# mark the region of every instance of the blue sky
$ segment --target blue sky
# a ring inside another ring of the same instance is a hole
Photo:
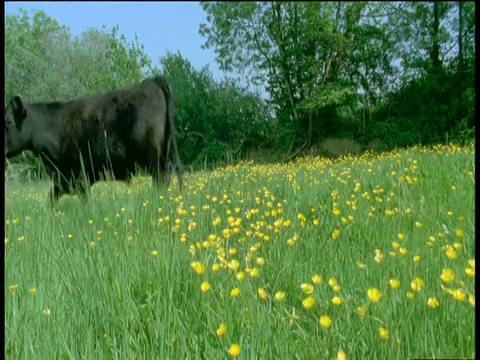
[[[34,9],[42,10],[61,24],[70,27],[72,35],[77,35],[87,28],[92,27],[101,29],[103,24],[109,29],[119,24],[121,34],[125,35],[128,40],[133,40],[136,33],[146,53],[155,64],[159,65],[159,58],[165,54],[167,50],[174,52],[180,51],[183,57],[189,60],[198,71],[203,66],[208,65],[215,79],[220,80],[224,75],[217,66],[213,49],[202,50],[201,45],[206,41],[198,33],[200,23],[207,21],[199,2],[72,2],[68,1],[42,2],[5,2],[5,15],[18,14],[21,7],[30,12]]]

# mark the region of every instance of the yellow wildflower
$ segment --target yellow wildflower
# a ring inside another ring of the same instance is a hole
[[[217,336],[221,336],[224,335],[227,329],[226,325],[223,323],[221,323],[219,327],[216,331]]]
[[[258,277],[260,273],[260,272],[259,268],[256,267],[252,269],[250,273],[250,276],[253,277]]]
[[[337,352],[337,356],[336,360],[345,360],[347,359],[346,352],[342,349]]]
[[[336,296],[335,295],[332,299],[332,302],[333,304],[338,306],[342,304],[343,302],[341,298],[342,297]]]
[[[416,277],[411,283],[411,289],[414,291],[419,292],[423,289],[424,283],[423,279],[419,277]]]
[[[314,290],[314,286],[312,284],[306,283],[302,283],[300,286],[301,290],[306,294],[308,295],[312,294]]]
[[[229,355],[233,357],[237,357],[239,355],[240,351],[240,345],[236,344],[232,344],[229,349],[228,351]]]
[[[331,288],[334,288],[337,284],[338,286],[336,279],[332,277],[332,278],[329,279],[328,284]]]
[[[388,340],[390,337],[388,330],[382,327],[379,327],[379,335],[382,340]]]
[[[454,299],[458,301],[462,301],[462,302],[466,300],[467,296],[467,294],[461,289],[457,289],[453,291],[453,295]]]
[[[389,284],[392,289],[395,289],[399,287],[400,285],[400,281],[397,279],[394,278],[389,280]]]
[[[450,282],[454,280],[456,276],[455,272],[450,268],[446,268],[442,270],[442,274],[440,276],[441,280],[446,283]]]
[[[209,291],[211,287],[209,283],[210,282],[204,281],[201,285],[201,291],[203,292],[207,292]]]
[[[237,271],[240,266],[240,262],[236,259],[232,259],[227,265],[227,266],[230,270]]]
[[[256,261],[257,265],[262,266],[264,266],[265,262],[265,258],[260,257],[256,259]]]
[[[304,299],[302,303],[305,309],[310,309],[314,306],[315,302],[315,298],[312,296],[308,296],[308,297]]]
[[[268,298],[268,295],[265,289],[263,288],[258,288],[258,295],[260,299],[265,300]]]
[[[241,281],[244,280],[245,276],[245,273],[242,271],[241,271],[237,273],[236,276],[237,280]]]
[[[313,284],[318,285],[318,284],[322,283],[323,279],[324,278],[320,275],[316,274],[312,277],[312,280]]]
[[[331,235],[332,239],[336,240],[339,236],[340,234],[340,230],[338,229],[334,229]]]
[[[219,271],[221,267],[220,264],[216,263],[215,262],[212,266],[212,270],[213,272],[217,272]]]
[[[372,303],[377,303],[381,300],[383,296],[381,292],[376,288],[369,288],[367,291],[367,295],[369,299]]]
[[[437,298],[433,297],[429,297],[427,302],[428,306],[429,306],[434,309],[438,307],[440,304],[439,305],[439,300]]]
[[[455,248],[451,246],[447,246],[445,252],[447,257],[452,260],[457,258],[456,250]]]
[[[196,261],[194,262],[192,262],[191,265],[192,269],[199,275],[201,275],[205,273],[206,268],[204,264],[200,262]]]
[[[274,298],[276,301],[281,302],[285,300],[286,294],[286,293],[282,291],[278,291],[275,295]]]
[[[327,315],[322,315],[324,316],[321,316],[319,321],[321,326],[324,328],[328,328],[331,327],[332,323],[332,319]]]
[[[465,272],[467,275],[467,276],[471,277],[475,277],[475,269],[470,267],[466,267],[468,268],[465,268]]]

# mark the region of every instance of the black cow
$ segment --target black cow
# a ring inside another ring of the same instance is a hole
[[[54,186],[50,196],[53,203],[63,194],[70,192],[70,184],[76,184],[85,199],[88,192],[88,183],[93,184],[108,172],[113,175],[115,179],[129,181],[135,170],[137,165],[152,174],[154,183],[168,185],[170,181],[170,172],[169,151],[172,140],[180,191],[183,183],[183,169],[179,157],[175,136],[173,100],[169,85],[163,77],[157,76],[145,80],[135,86],[66,102],[36,103],[26,103],[18,96],[14,96],[6,107],[5,116],[5,157],[14,157],[26,149],[40,155],[48,174],[53,177]]]

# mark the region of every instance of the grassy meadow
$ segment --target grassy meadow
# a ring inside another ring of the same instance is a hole
[[[475,179],[474,144],[464,148],[452,144],[337,159],[304,158],[288,164],[258,165],[250,161],[209,172],[186,174],[186,190],[180,194],[175,177],[170,189],[154,190],[150,178],[136,177],[130,186],[119,182],[102,182],[92,186],[92,199],[85,205],[76,197],[65,196],[51,211],[45,206],[49,182],[6,183],[5,216],[5,352],[7,359],[164,359],[354,359],[475,358],[475,270],[474,211]]]

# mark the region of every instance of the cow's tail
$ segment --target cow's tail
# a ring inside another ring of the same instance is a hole
[[[183,187],[183,175],[184,171],[183,166],[180,159],[176,139],[176,133],[174,123],[174,102],[173,97],[171,93],[170,86],[165,83],[163,89],[165,94],[167,106],[167,117],[168,123],[170,130],[172,143],[174,152],[175,162],[176,162],[175,166],[177,173],[180,191]]]

